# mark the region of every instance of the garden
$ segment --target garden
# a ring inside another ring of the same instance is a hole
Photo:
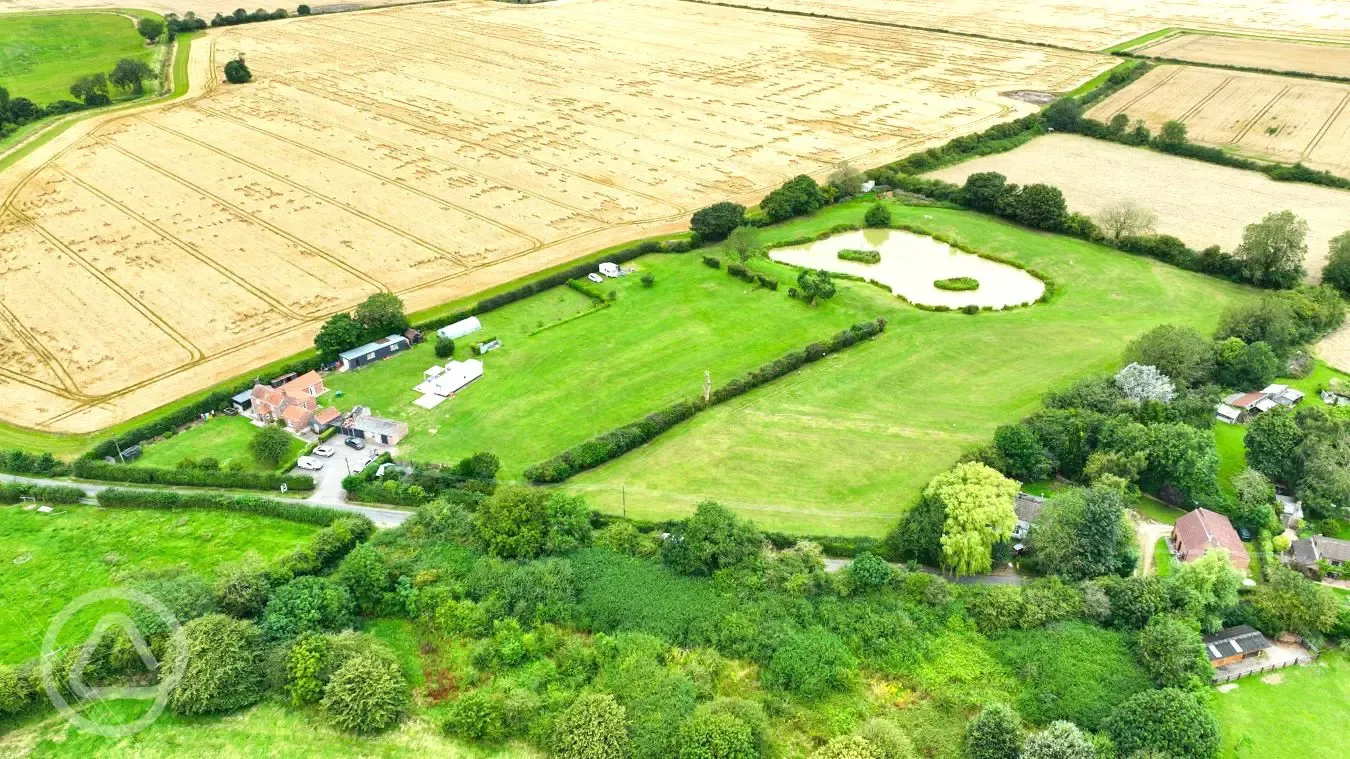
[[[141,457],[135,461],[135,466],[166,468],[184,467],[189,468],[205,466],[221,469],[264,473],[276,471],[276,466],[260,462],[249,448],[259,430],[248,417],[219,415],[206,421],[192,425],[161,440],[145,444]],[[287,448],[279,459],[284,462],[294,461],[306,445],[302,439],[287,435]]]

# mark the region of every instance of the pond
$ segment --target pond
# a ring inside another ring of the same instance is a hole
[[[968,305],[1002,308],[1035,302],[1044,292],[1044,282],[1021,269],[958,250],[933,238],[900,230],[870,229],[843,233],[803,245],[778,248],[768,251],[771,259],[793,265],[864,277],[890,286],[895,293],[916,304],[960,308]],[[968,276],[978,281],[978,288],[971,290],[946,290],[935,287],[934,281]],[[876,250],[880,255],[879,263],[872,264],[840,259],[838,255],[841,250]]]

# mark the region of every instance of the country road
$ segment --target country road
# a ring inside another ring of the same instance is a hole
[[[384,528],[397,527],[411,517],[412,512],[351,504],[341,497],[324,496],[317,493],[306,499],[292,502],[334,509],[362,515],[370,519],[377,527]],[[53,487],[75,487],[84,490],[90,502],[94,502],[99,492],[111,488],[127,489],[131,490],[147,488],[126,487],[120,484],[109,484],[81,481],[29,477],[0,474],[0,482],[11,482]],[[266,495],[254,492],[255,495]]]

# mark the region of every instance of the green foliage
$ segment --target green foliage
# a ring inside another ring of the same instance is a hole
[[[224,69],[224,73],[227,81],[232,84],[238,84],[245,83],[251,80],[252,76],[251,72],[242,59],[232,59],[225,64]]]
[[[930,498],[921,498],[919,502],[905,512],[898,523],[885,538],[885,546],[890,555],[896,558],[916,561],[928,566],[939,566],[942,562],[942,548],[941,539],[946,518],[945,507],[941,500]]]
[[[29,679],[24,672],[12,666],[0,664],[0,716],[16,714],[24,710],[32,703],[35,693]]]
[[[1023,423],[1000,426],[995,432],[993,443],[996,454],[990,463],[997,469],[1010,477],[1023,482],[1030,482],[1045,479],[1051,472],[1053,463],[1032,428]]]
[[[165,23],[160,19],[146,16],[141,18],[137,21],[136,26],[138,33],[148,41],[152,43],[156,42],[163,33],[165,29]]]
[[[1322,282],[1339,290],[1342,294],[1350,295],[1350,231],[1339,235],[1331,240],[1329,256],[1322,272]]]
[[[376,612],[384,595],[393,586],[393,578],[382,553],[368,544],[360,544],[350,551],[340,564],[334,576],[335,581],[347,590],[354,602],[357,612],[364,614],[372,614]]]
[[[286,660],[286,687],[290,701],[295,706],[317,703],[323,696],[323,690],[331,673],[326,671],[333,655],[332,645],[328,636],[314,632],[306,632],[298,636],[287,651]]]
[[[1079,621],[1070,621],[1045,628],[1007,632],[992,641],[995,653],[1022,685],[1013,704],[1031,723],[1044,724],[1057,720],[1066,720],[1090,729],[1098,729],[1114,708],[1129,697],[1150,687],[1149,680],[1136,661],[1126,635]]]
[[[353,656],[334,672],[324,692],[322,707],[332,723],[341,729],[356,733],[373,733],[387,728],[401,720],[409,705],[409,688],[396,663],[391,658],[364,653]]]
[[[814,179],[806,175],[798,175],[768,194],[761,202],[760,207],[771,221],[780,222],[793,217],[810,213],[824,206],[826,201],[824,195]]]
[[[334,315],[324,322],[314,339],[315,349],[325,362],[335,361],[340,353],[356,347],[365,342],[366,329],[346,312],[341,312]]]
[[[852,582],[854,587],[861,590],[868,590],[887,587],[894,577],[894,569],[880,557],[868,551],[863,551],[857,555],[848,570],[848,575]]]
[[[631,754],[630,742],[627,731],[625,710],[608,694],[583,694],[577,698],[560,717],[554,727],[553,740],[554,755],[562,759],[625,759]]]
[[[865,250],[843,249],[837,252],[837,256],[840,260],[844,260],[870,264],[874,264],[879,263],[881,257],[879,252],[874,250]]]
[[[551,492],[533,488],[513,486],[499,489],[479,506],[474,521],[476,539],[490,555],[506,558],[534,558],[541,555],[565,553],[590,543],[590,528],[584,500],[559,491]]]
[[[960,202],[970,208],[987,213],[993,213],[997,211],[1001,200],[1009,190],[1005,176],[996,172],[976,172],[968,176],[960,193]]]
[[[1213,671],[1206,655],[1204,644],[1198,629],[1170,615],[1157,615],[1135,636],[1140,659],[1156,686],[1166,688],[1180,688],[1198,691],[1207,686]]]
[[[1260,626],[1270,632],[1290,631],[1302,635],[1326,634],[1336,627],[1339,611],[1344,605],[1332,589],[1309,581],[1297,572],[1284,566],[1275,566],[1268,576],[1267,582],[1258,586],[1251,597],[1251,603],[1265,620]]]
[[[434,348],[434,354],[439,358],[450,358],[454,355],[455,345],[453,339],[442,336],[438,336]]]
[[[199,575],[192,573],[179,573],[143,578],[132,584],[134,588],[156,599],[166,607],[180,624],[217,611],[210,585]],[[166,622],[155,612],[144,606],[134,605],[129,613],[142,635],[149,639],[157,639],[165,637],[171,632]]]
[[[879,759],[879,754],[869,741],[859,736],[853,735],[835,737],[811,755],[810,759]]]
[[[1155,367],[1181,387],[1192,387],[1208,383],[1214,374],[1215,366],[1214,345],[1210,340],[1192,328],[1169,324],[1156,327],[1132,341],[1124,353],[1123,362]]]
[[[1122,704],[1107,721],[1105,729],[1115,744],[1119,755],[1130,756],[1138,752],[1155,750],[1177,759],[1211,759],[1218,754],[1220,736],[1219,725],[1213,714],[1193,694],[1177,689],[1167,688],[1139,693]]]
[[[1069,97],[1062,97],[1052,103],[1042,112],[1048,126],[1056,131],[1065,132],[1077,132],[1084,110],[1083,105],[1075,98]]]
[[[112,85],[123,91],[130,90],[137,95],[143,94],[144,89],[143,84],[145,80],[154,78],[154,73],[148,64],[141,60],[129,58],[123,58],[118,61],[108,79]]]
[[[763,249],[758,228],[743,225],[736,228],[727,236],[725,244],[726,248],[736,253],[741,262],[745,262],[752,256],[758,253]]]
[[[869,228],[886,228],[890,226],[891,220],[891,214],[887,206],[883,202],[878,202],[870,206],[864,217],[864,225]]]
[[[352,315],[353,319],[364,329],[366,339],[373,339],[393,334],[400,334],[409,328],[409,321],[405,313],[403,301],[395,294],[387,292],[379,292],[371,295],[357,306]]]
[[[1306,239],[1309,228],[1307,222],[1289,211],[1268,214],[1261,222],[1249,225],[1244,229],[1243,240],[1233,254],[1241,261],[1247,276],[1257,286],[1275,288],[1291,288],[1302,279],[1305,273],[1303,263],[1307,253]]]
[[[1033,733],[1027,737],[1020,754],[1020,759],[1096,759],[1096,750],[1091,740],[1074,723],[1063,721],[1055,721],[1044,730]]]
[[[739,204],[728,202],[720,202],[695,212],[691,218],[690,228],[703,242],[717,242],[723,240],[735,229],[743,225],[745,217],[745,208]]]
[[[273,468],[278,466],[290,450],[291,436],[282,429],[270,425],[261,428],[255,433],[249,444],[249,451],[256,461],[265,466]]]
[[[833,297],[837,291],[831,276],[826,270],[803,269],[798,274],[796,291],[800,293],[801,298],[814,305],[820,300],[827,300]]]
[[[1077,488],[1055,496],[1048,501],[1038,523],[1033,526],[1030,539],[1035,551],[1034,559],[1039,569],[1071,581],[1077,581],[1105,575],[1125,575],[1132,571],[1139,558],[1133,528],[1127,516],[1125,498],[1119,490],[1101,485],[1085,489]]]
[[[1016,483],[983,464],[968,461],[934,477],[924,492],[923,498],[940,501],[946,514],[941,541],[943,565],[959,575],[987,573],[992,565],[992,549],[995,544],[1010,538],[1016,519],[1013,507],[1018,488]]]
[[[1304,432],[1297,423],[1291,410],[1281,407],[1259,415],[1248,423],[1244,440],[1247,461],[1250,467],[1274,480],[1296,481],[1299,475],[1297,458],[1289,454],[1299,448],[1304,439]]]
[[[818,627],[790,634],[773,655],[761,676],[767,686],[809,698],[819,697],[832,690],[841,689],[851,685],[856,676],[857,663],[847,646],[835,635]]]
[[[321,577],[307,576],[298,578],[277,589],[265,609],[262,627],[271,641],[288,640],[302,633],[319,631],[334,632],[351,626],[353,619],[353,600],[345,588]]]
[[[678,759],[758,759],[750,728],[734,715],[726,713],[697,711],[680,726],[678,737],[679,752]]]
[[[940,279],[933,282],[934,287],[940,290],[951,291],[973,291],[979,289],[979,281],[971,277],[953,277],[955,278]]]
[[[1215,378],[1221,386],[1244,390],[1264,387],[1280,374],[1283,367],[1277,355],[1267,343],[1257,342],[1249,346],[1238,337],[1231,337],[1216,344],[1216,361],[1217,367]]]
[[[1238,604],[1238,592],[1242,583],[1242,576],[1232,565],[1226,550],[1214,548],[1209,550],[1201,559],[1183,563],[1169,579],[1168,589],[1173,605],[1181,612],[1197,623],[1203,632],[1215,632],[1223,626],[1223,622]]]
[[[967,724],[964,741],[966,758],[971,759],[1017,759],[1023,742],[1019,716],[1007,704],[993,703],[985,706]]]
[[[761,563],[763,551],[763,537],[750,521],[740,519],[726,507],[711,501],[704,501],[697,506],[693,516],[673,531],[673,537],[664,544],[664,557],[666,564],[679,573],[689,575],[710,575],[721,570],[753,569]]]
[[[265,692],[264,645],[261,633],[252,622],[234,619],[220,614],[211,614],[188,622],[182,626],[178,645],[169,647],[167,672],[182,666],[183,676],[170,693],[167,702],[168,708],[177,714],[190,715],[226,712],[255,703]]]
[[[1054,231],[1060,229],[1068,214],[1065,200],[1061,191],[1057,188],[1042,184],[1033,184],[1025,187],[1017,194],[1004,197],[1001,201],[1008,210],[1007,215],[1015,221],[1035,228]]]

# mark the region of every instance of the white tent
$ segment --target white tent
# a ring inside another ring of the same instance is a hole
[[[482,329],[482,323],[475,317],[472,316],[441,328],[437,332],[438,336],[451,339],[457,339]]]

